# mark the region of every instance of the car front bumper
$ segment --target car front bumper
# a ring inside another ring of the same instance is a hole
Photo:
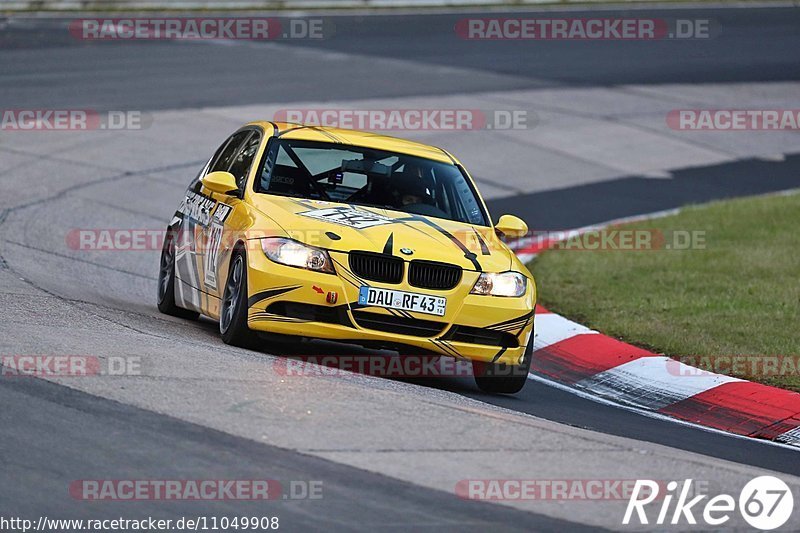
[[[337,274],[322,273],[276,264],[261,254],[251,252],[248,256],[248,327],[256,331],[323,339],[395,349],[402,354],[417,352],[460,357],[472,360],[516,365],[520,362],[532,334],[535,300],[535,286],[530,279],[525,295],[516,299],[468,294],[478,277],[478,272],[464,271],[460,285],[449,291],[427,290],[409,286],[405,283],[389,285],[369,282],[370,286],[447,297],[447,308],[444,316],[407,312],[397,313],[378,307],[358,306],[359,282],[346,272],[342,265],[346,258],[333,256],[337,264]]]

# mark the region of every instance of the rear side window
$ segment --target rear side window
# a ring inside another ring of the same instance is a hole
[[[252,131],[247,130],[236,133],[232,136],[211,168],[209,172],[228,171],[232,164],[235,156],[243,142],[252,134]]]

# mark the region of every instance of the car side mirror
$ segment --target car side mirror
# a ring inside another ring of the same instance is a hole
[[[500,232],[507,237],[522,237],[526,235],[528,231],[528,225],[522,220],[516,216],[505,214],[507,215],[502,215],[495,226],[495,230]]]
[[[203,186],[204,187],[216,193],[234,196],[238,196],[238,187],[235,178],[230,172],[218,171],[207,174],[201,181]]]

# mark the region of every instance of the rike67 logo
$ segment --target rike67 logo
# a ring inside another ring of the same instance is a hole
[[[729,521],[737,509],[743,518],[751,527],[761,530],[772,530],[780,527],[788,521],[793,512],[793,497],[790,487],[780,479],[772,476],[760,476],[749,481],[742,489],[737,500],[731,495],[721,494],[708,499],[708,494],[692,495],[692,479],[685,480],[681,486],[677,481],[667,482],[665,491],[661,491],[664,485],[651,480],[637,480],[627,506],[623,519],[623,524],[637,523],[644,525],[686,524],[695,525],[700,517],[706,525],[719,526]],[[654,502],[649,517],[646,506]],[[657,517],[651,512],[658,510]]]

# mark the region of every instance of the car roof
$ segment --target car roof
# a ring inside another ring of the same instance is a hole
[[[460,163],[452,155],[440,148],[404,139],[362,131],[323,126],[307,125],[295,123],[279,122],[256,121],[249,124],[263,127],[268,131],[274,126],[278,128],[280,138],[342,144],[389,151],[449,163]]]

